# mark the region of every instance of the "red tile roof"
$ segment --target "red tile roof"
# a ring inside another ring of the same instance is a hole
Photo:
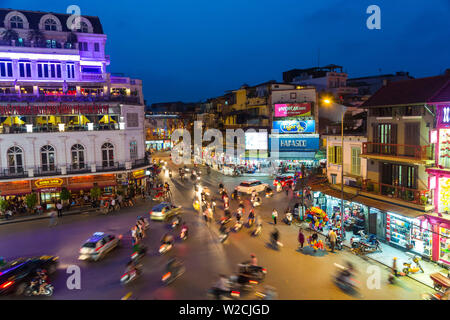
[[[381,106],[407,105],[434,102],[438,102],[449,101],[450,91],[450,74],[447,74],[431,77],[416,79],[393,82],[377,91],[370,99],[360,106],[360,108],[365,108]]]

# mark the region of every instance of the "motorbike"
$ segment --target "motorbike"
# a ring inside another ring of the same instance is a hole
[[[172,249],[173,245],[174,244],[168,243],[164,243],[160,246],[159,251],[159,253],[162,255],[166,253]]]
[[[362,245],[365,245],[369,250],[374,251],[382,251],[381,243],[380,242],[376,237],[375,235],[370,235],[368,238],[365,234],[363,230],[361,230],[360,232],[359,230],[360,237],[351,237],[350,240],[351,247],[354,249],[358,248]]]
[[[133,254],[131,256],[131,260],[134,261],[138,261],[140,260],[146,255],[147,251],[147,247],[143,246],[137,251],[133,252]]]
[[[140,218],[139,217],[138,222],[139,220],[142,221],[143,225],[143,229],[146,230],[149,228],[150,224],[147,218]]]
[[[423,273],[424,273],[424,271],[421,266],[419,262],[419,258],[416,256],[415,256],[411,258],[412,262],[416,263],[415,264],[415,266],[412,266],[412,263],[406,263],[408,262],[403,263],[404,269],[403,267],[403,272],[407,275],[410,273],[416,273],[420,271]]]
[[[124,285],[125,285],[135,280],[139,277],[141,273],[140,269],[135,269],[135,270],[128,272],[127,272],[121,276],[120,282]]]
[[[187,240],[188,230],[186,228],[182,228],[181,232],[180,233],[180,239],[183,240]]]
[[[276,288],[274,288],[267,286],[266,286],[264,291],[262,292],[256,292],[255,295],[259,300],[275,300],[277,297],[277,293],[275,289]]]
[[[260,282],[263,281],[267,273],[267,269],[263,267],[259,266],[254,266],[250,265],[250,262],[246,261],[238,265],[239,271],[239,272],[248,276],[249,276],[249,278]]]
[[[250,228],[253,226],[255,218],[248,218],[247,227]]]
[[[162,281],[165,285],[169,285],[170,284],[180,277],[180,276],[184,274],[185,270],[185,268],[183,265],[175,270],[166,272],[162,277]]]
[[[266,198],[270,198],[273,196],[273,192],[271,189],[270,191],[266,190],[265,195]]]
[[[219,237],[220,242],[223,243],[227,240],[229,236],[229,232],[224,232],[220,234]]]
[[[336,249],[341,250],[343,249],[343,244],[342,240],[340,236],[337,236],[336,241],[335,247]],[[326,243],[330,248],[331,246],[330,240],[328,235],[326,238]]]
[[[259,197],[255,197],[257,198],[251,200],[251,204],[252,202],[253,207],[257,207],[261,205],[261,199]]]
[[[39,285],[35,285],[37,286],[34,288],[31,287],[31,285],[29,286],[25,289],[24,294],[27,296],[38,296],[43,295],[48,297],[52,296],[54,292],[54,288],[51,284],[47,283],[44,286],[44,290],[41,294],[39,291]]]
[[[223,291],[214,287],[210,289],[209,288],[208,294],[211,298],[222,300],[220,299],[229,300],[235,300],[240,298],[240,292],[235,290],[231,290]]]
[[[172,172],[173,171],[169,170],[169,177],[172,178]]]
[[[178,217],[174,217],[176,218],[173,218],[170,225],[171,227],[171,229],[175,229],[176,228],[180,225],[181,221],[182,220]]]
[[[260,224],[259,223],[253,232],[252,231],[252,236],[254,236],[255,237],[260,235],[262,231],[262,225]]]
[[[292,215],[293,214],[288,213],[290,214],[286,214],[283,220],[284,223],[288,225],[291,225],[293,220]]]
[[[233,227],[233,231],[235,232],[239,232],[242,228],[243,224],[241,221],[237,221]]]
[[[232,219],[231,217],[222,217],[220,223],[223,225],[225,225],[229,223]]]
[[[348,268],[335,263],[334,265],[338,268],[338,272],[337,273],[334,277],[334,281],[335,285],[345,292],[351,293],[355,293],[357,291],[358,285],[358,284],[355,279],[352,278],[352,273],[350,269]]]

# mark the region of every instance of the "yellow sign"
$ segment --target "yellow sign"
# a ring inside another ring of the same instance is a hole
[[[135,179],[140,178],[144,176],[145,176],[145,170],[143,169],[139,170],[133,172],[133,176]]]
[[[63,179],[59,178],[52,178],[50,179],[44,179],[36,180],[35,183],[36,187],[39,188],[49,188],[60,187],[63,183]]]

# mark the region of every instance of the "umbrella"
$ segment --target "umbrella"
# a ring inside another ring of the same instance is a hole
[[[12,126],[13,124],[16,125],[21,125],[25,124],[25,121],[22,120],[17,116],[13,117],[9,117],[2,123],[5,125],[7,125]]]
[[[111,123],[116,123],[116,121],[112,119],[112,117],[108,115],[105,115],[105,117],[104,115],[100,121],[100,123],[108,123],[113,122]]]

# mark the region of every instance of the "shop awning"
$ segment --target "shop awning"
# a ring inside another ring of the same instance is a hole
[[[279,160],[300,160],[298,161],[305,160],[316,160],[315,157],[316,152],[279,152],[278,157],[279,155]]]
[[[68,190],[72,191],[89,190],[92,188],[93,188],[93,183],[80,183],[78,184],[74,184],[67,186]]]
[[[416,218],[422,216],[426,214],[425,212],[416,210],[391,203],[373,199],[362,196],[357,196],[351,200],[355,202],[365,205],[369,207],[375,208],[383,211],[390,212],[411,218],[415,219]]]
[[[311,185],[310,186],[312,191],[317,192],[321,192],[327,195],[337,198],[341,199],[342,193],[341,195],[341,191],[336,190],[332,188],[327,185],[321,184],[315,184]],[[357,196],[344,192],[344,200],[349,201],[353,201],[353,199]]]

